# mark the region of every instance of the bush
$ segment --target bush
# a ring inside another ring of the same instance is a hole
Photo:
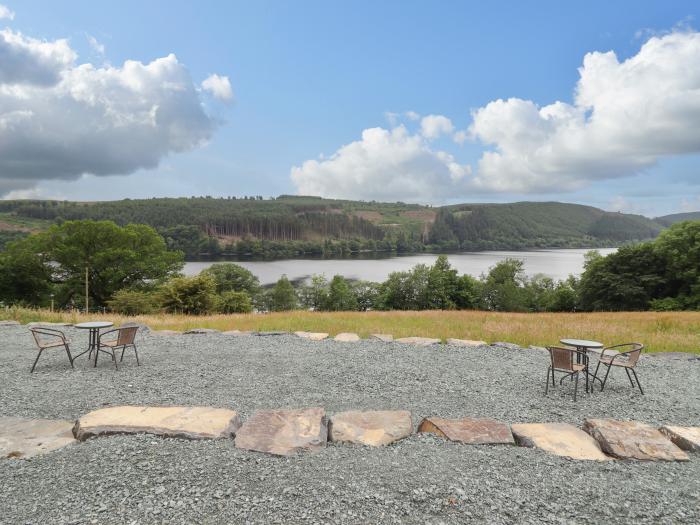
[[[284,274],[278,281],[269,293],[267,297],[268,309],[271,311],[284,311],[297,309],[297,297],[294,289],[287,277]]]
[[[152,294],[140,291],[123,289],[118,291],[113,295],[112,299],[107,302],[108,307],[114,312],[125,315],[140,315],[153,313],[157,308],[157,298]]]
[[[199,315],[209,313],[216,310],[217,302],[217,297],[215,293],[216,286],[214,281],[209,275],[200,275],[193,277],[181,277],[175,278],[166,283],[161,289],[160,293],[162,306],[167,312]]]
[[[218,304],[218,310],[223,313],[249,313],[253,310],[251,298],[246,292],[227,291],[222,293],[220,296]]]

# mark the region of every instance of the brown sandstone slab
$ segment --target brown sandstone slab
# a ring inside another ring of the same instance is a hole
[[[76,438],[82,441],[91,437],[103,435],[145,433],[169,437],[179,437],[191,439],[211,439],[232,437],[240,426],[240,419],[237,412],[228,409],[208,407],[184,407],[180,406],[166,407],[131,406],[116,406],[93,411],[81,417],[75,424],[73,431]]]
[[[636,421],[621,421],[609,419],[586,419],[582,428],[598,441],[603,451],[613,456],[624,459],[678,461],[685,461],[689,459],[687,454],[674,444],[657,429],[644,423]]]
[[[385,342],[393,342],[394,340],[393,335],[389,334],[371,334],[371,338],[379,340]]]
[[[660,428],[659,430],[673,442],[677,446],[683,450],[687,451],[700,452],[700,427],[684,427],[667,425]]]
[[[397,342],[401,343],[417,345],[422,346],[427,346],[441,343],[440,342],[440,339],[420,337],[405,337],[394,340]]]
[[[448,345],[468,347],[485,346],[489,345],[485,341],[475,340],[457,339],[451,338],[446,341]]]
[[[581,460],[611,460],[602,451],[597,441],[588,434],[575,426],[563,423],[530,423],[526,424],[511,424],[511,429],[517,443],[522,446],[538,448],[555,455]]]
[[[514,444],[514,439],[508,425],[500,421],[489,419],[466,418],[458,419],[445,419],[437,417],[427,417],[421,422],[418,428],[418,432],[424,432],[433,433],[452,441],[468,444]]]
[[[360,337],[355,333],[338,333],[334,338],[335,341],[342,342],[355,342],[360,341]]]
[[[17,417],[0,417],[0,458],[28,458],[61,448],[75,442],[72,432],[73,422],[61,420],[16,418]]]
[[[319,333],[302,331],[298,331],[293,333],[298,337],[312,340],[317,341],[322,340],[328,338],[329,334],[327,333]]]
[[[235,444],[237,448],[267,453],[277,455],[289,455],[306,451],[316,451],[325,447],[328,435],[327,422],[323,408],[309,408],[307,409],[279,410],[265,410],[257,412],[243,424],[236,434]]]
[[[407,411],[348,411],[333,415],[329,425],[329,439],[334,442],[352,443],[373,446],[380,446],[389,444],[409,436],[413,431],[411,414]]]

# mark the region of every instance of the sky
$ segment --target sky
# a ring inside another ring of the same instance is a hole
[[[652,216],[700,210],[700,8],[698,1],[492,1],[377,1],[131,2],[0,0],[0,198],[48,198],[86,200],[204,195],[221,196],[300,194],[339,198],[440,204],[463,202],[563,201]]]

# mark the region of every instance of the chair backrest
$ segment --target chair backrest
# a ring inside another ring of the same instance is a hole
[[[546,347],[550,354],[552,368],[562,370],[573,371],[575,360],[575,356],[579,353],[576,349],[557,347]]]
[[[135,337],[138,330],[138,326],[130,326],[128,327],[120,327],[118,331],[117,346],[125,345],[130,345],[134,343]]]
[[[608,347],[604,350],[609,350],[613,349],[622,354],[625,354],[625,359],[628,366],[635,366],[639,359],[643,349],[644,349],[644,345],[640,343],[632,342],[634,343],[626,343],[617,345],[610,347]]]
[[[65,335],[59,330],[41,327],[31,327],[30,330],[37,346],[41,348],[49,342],[45,339],[54,339],[59,338],[65,341]]]

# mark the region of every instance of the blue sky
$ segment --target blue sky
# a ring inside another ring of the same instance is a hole
[[[629,76],[640,67],[622,68],[604,61],[587,66],[593,111],[573,99],[586,53],[614,51],[619,64],[636,56],[645,64],[691,48],[665,78],[700,67],[693,59],[699,3],[689,1],[579,2],[390,2],[49,2],[0,0],[13,15],[0,20],[0,26],[25,39],[7,48],[34,53],[38,41],[54,43],[61,39],[78,56],[58,59],[59,65],[37,62],[43,67],[57,67],[63,87],[52,95],[61,101],[87,83],[92,97],[102,89],[119,101],[120,124],[126,115],[146,114],[128,106],[143,102],[133,91],[142,88],[151,107],[187,107],[187,111],[168,113],[167,130],[105,130],[96,114],[78,115],[74,105],[61,112],[22,107],[21,97],[0,99],[0,125],[3,112],[46,119],[53,133],[34,139],[29,127],[3,151],[15,160],[0,166],[0,191],[7,197],[53,197],[84,200],[155,196],[314,193],[338,197],[442,203],[479,201],[558,200],[653,215],[700,209],[700,138],[685,129],[700,129],[696,107],[678,109],[675,101],[700,90],[694,71],[660,89],[680,96],[656,104],[654,91],[649,72],[638,80]],[[150,83],[188,82],[187,99],[174,99],[149,86],[123,93],[125,60],[148,64],[173,53],[178,61],[147,75]],[[638,121],[613,122],[621,114],[644,113],[647,99],[668,128],[650,129],[631,140]],[[10,84],[41,97],[39,89],[57,90],[56,86],[5,71]],[[218,96],[200,84],[212,74],[227,78],[234,96]],[[551,111],[538,118],[537,111],[558,101],[566,103],[566,122],[553,131]],[[578,110],[586,118],[600,113],[601,122],[566,136]],[[602,78],[623,82],[619,112],[609,95],[619,88],[600,87]],[[60,73],[85,63],[115,72]],[[423,118],[430,115],[444,117],[450,125],[422,128]],[[652,38],[676,48],[641,51]],[[503,131],[524,128],[526,133],[542,126],[545,137]],[[480,163],[485,151],[500,151],[499,158]],[[88,149],[91,157],[115,158],[111,163],[80,157]],[[38,159],[46,159],[38,168],[16,169]],[[499,99],[515,102],[489,106]]]

